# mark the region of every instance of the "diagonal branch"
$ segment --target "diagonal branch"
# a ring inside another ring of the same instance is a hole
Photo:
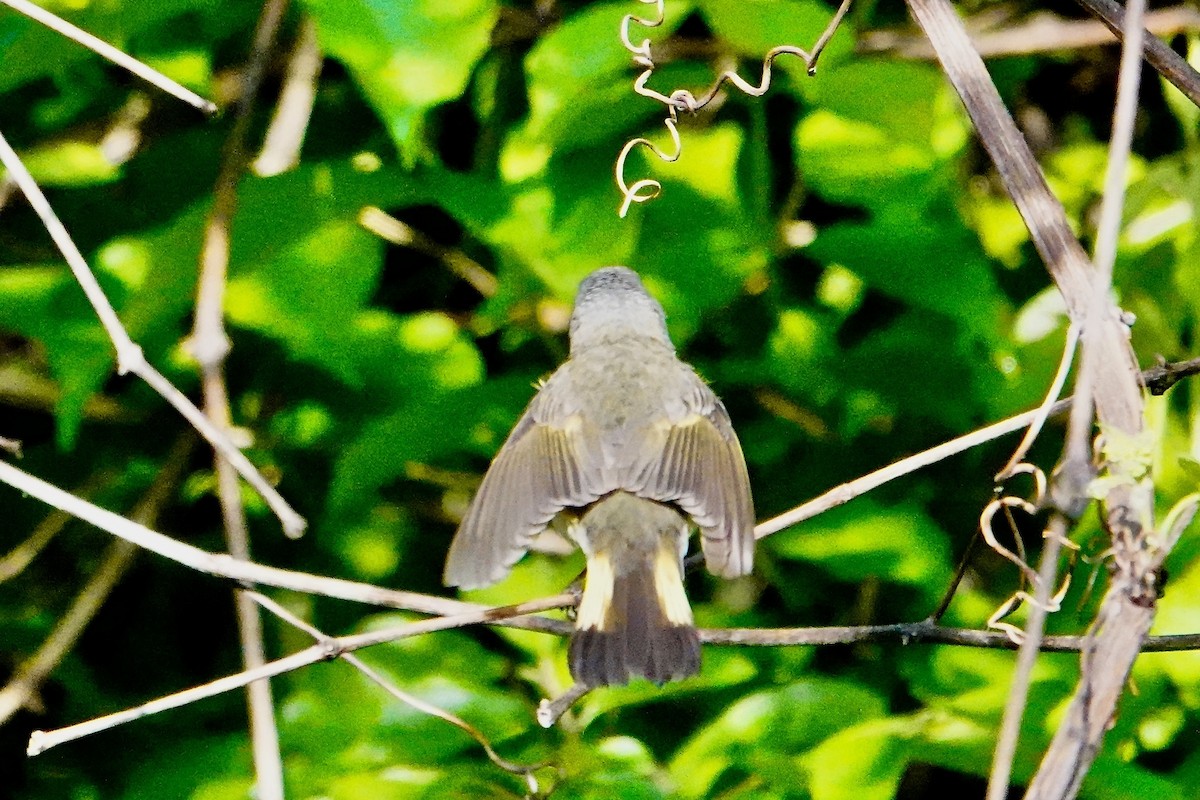
[[[179,84],[175,81],[91,34],[26,0],[0,0],[1,3],[87,48],[173,96],[207,114],[214,114],[217,110],[216,105]]]
[[[498,608],[484,608],[453,615],[423,620],[389,628],[325,640],[295,654],[269,662],[257,668],[248,670],[120,712],[50,732],[34,731],[31,735],[27,753],[32,756],[40,754],[53,747],[139,719],[246,686],[250,683],[279,675],[362,648],[437,631],[502,620],[559,607],[571,601],[572,595],[560,595]]]
[[[6,685],[0,689],[0,727],[22,707],[26,705],[73,647],[128,568],[137,552],[137,548],[129,542],[117,539],[107,547],[96,569],[37,652],[18,667]],[[191,437],[189,433],[172,450],[148,491],[131,513],[131,518],[152,525],[178,482],[192,447]],[[56,510],[38,530],[48,530],[63,525],[60,521],[70,517]],[[94,477],[89,483],[98,483]]]
[[[147,361],[141,348],[130,338],[87,263],[40,189],[6,139],[0,133],[0,162],[22,191],[60,251],[96,313],[116,350],[118,374],[133,373],[143,380],[178,411],[209,443],[231,462],[237,471],[264,499],[280,520],[286,532],[298,536],[307,524],[223,432],[213,425],[197,407]]]

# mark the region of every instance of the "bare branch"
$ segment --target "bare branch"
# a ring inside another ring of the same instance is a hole
[[[44,195],[5,138],[0,133],[0,161],[25,195],[70,267],[115,347],[118,374],[134,373],[166,400],[215,448],[232,463],[239,473],[264,499],[279,518],[285,531],[298,536],[306,524],[225,434],[213,425],[191,402],[145,359],[143,351],[128,335],[85,260]]]
[[[1148,63],[1195,104],[1200,107],[1200,74],[1183,58],[1169,46],[1143,29],[1140,34],[1143,40],[1144,56]],[[1081,5],[1098,18],[1120,39],[1125,40],[1125,12],[1121,6],[1113,0],[1077,0]]]
[[[983,58],[990,58],[1085,49],[1119,43],[1119,38],[1102,20],[1070,19],[1048,12],[1035,12],[1014,24],[992,29],[993,20],[985,12],[966,19],[964,23],[970,33],[972,44]],[[935,54],[926,37],[897,29],[880,29],[862,32],[858,37],[857,48],[862,53],[886,53],[911,59],[933,59]],[[1145,17],[1146,31],[1154,37],[1169,37],[1179,33],[1200,30],[1200,11],[1188,6],[1181,5],[1148,12]],[[984,17],[987,28],[980,24],[980,17]],[[1147,45],[1147,60],[1150,61],[1150,47]]]
[[[229,431],[232,420],[223,367],[230,348],[224,328],[224,300],[231,236],[230,227],[237,208],[237,189],[247,166],[247,139],[251,117],[288,0],[266,0],[261,10],[247,64],[242,73],[242,87],[232,128],[225,140],[213,192],[213,202],[205,223],[193,333],[186,345],[200,363],[205,414],[218,429]],[[283,800],[285,795],[282,758],[270,682],[264,679],[246,686],[255,774],[255,794],[263,800]],[[214,449],[214,466],[227,546],[232,558],[250,561],[249,533],[237,474],[230,462]],[[248,671],[263,666],[267,661],[259,606],[240,589],[235,589],[233,596],[244,666]]]
[[[95,571],[36,653],[17,667],[9,681],[0,691],[0,726],[22,707],[27,705],[45,680],[57,667],[95,616],[136,555],[138,549],[128,541],[116,540],[109,545]],[[152,525],[178,482],[191,448],[190,434],[175,446],[148,491],[132,512],[132,518]],[[38,529],[42,534],[62,527],[70,517],[56,510]],[[95,475],[88,483],[94,486],[103,480]]]
[[[280,588],[378,606],[438,615],[448,615],[479,611],[486,607],[453,599],[379,587],[352,581],[313,575],[238,560],[225,553],[211,553],[171,538],[72,495],[5,462],[0,461],[0,481],[110,533],[193,570],[242,583]],[[572,628],[565,621],[539,617],[505,620],[503,624],[529,629],[561,633],[569,632]]]
[[[1045,800],[1074,797],[1093,762],[1154,615],[1157,572],[1170,546],[1165,542],[1151,544],[1154,508],[1151,469],[1127,452],[1118,458],[1107,445],[1116,440],[1138,440],[1144,428],[1140,413],[1134,419],[1108,417],[1101,408],[1106,480],[1116,482],[1105,494],[1105,522],[1113,540],[1115,576],[1088,637],[1095,644],[1084,649],[1081,661],[1082,676],[1076,694],[1027,792],[1027,797]],[[1077,394],[1086,397],[1109,380],[1123,381],[1136,392],[1138,386],[1126,375],[1109,373],[1108,365],[1125,351],[1113,352],[1103,335],[1113,311],[1109,297],[1124,201],[1125,179],[1140,86],[1145,0],[1129,0],[1124,21],[1124,39],[1100,223],[1097,236],[1091,304],[1084,322],[1082,366]],[[1073,411],[1063,468],[1085,458],[1092,429],[1090,407],[1080,403]]]
[[[341,652],[339,658],[398,700],[423,713],[443,720],[465,732],[483,748],[488,759],[505,771],[524,776],[529,783],[532,792],[537,793],[537,783],[533,771],[541,765],[528,766],[516,764],[501,757],[484,734],[461,718],[402,690],[380,673],[367,665],[353,653]],[[318,644],[336,650],[336,644],[334,639],[295,615],[279,604],[259,592],[246,592],[247,596],[280,619],[312,636]]]
[[[255,669],[248,670],[152,701],[137,707],[53,731],[34,731],[31,735],[27,751],[30,756],[38,755],[53,747],[158,713],[243,687],[252,682],[280,675],[311,664],[336,658],[343,653],[412,636],[483,623],[489,623],[559,607],[573,599],[573,595],[561,595],[499,608],[485,608],[451,616],[437,617],[377,631],[330,639],[289,656],[269,662]]]
[[[207,114],[216,113],[217,107],[212,103],[154,69],[55,15],[26,0],[0,0],[3,4],[76,42],[175,97]]]
[[[910,456],[874,472],[838,486],[807,502],[758,525],[755,530],[756,537],[760,539],[799,523],[845,503],[890,481],[1002,436],[1018,431],[1030,424],[1042,413],[1042,409],[1035,409],[1009,418],[948,441],[920,453]],[[1060,414],[1070,407],[1071,399],[1067,398],[1049,406],[1048,415]]]

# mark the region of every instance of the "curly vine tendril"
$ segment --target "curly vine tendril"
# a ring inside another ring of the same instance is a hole
[[[781,55],[794,55],[803,60],[809,75],[815,75],[817,59],[849,9],[852,0],[844,0],[815,45],[811,54],[799,47],[783,45],[773,48],[764,56],[760,82],[755,87],[732,70],[722,72],[707,91],[698,99],[687,89],[677,89],[666,95],[649,88],[647,84],[657,66],[654,62],[649,38],[643,39],[640,45],[634,45],[630,37],[630,24],[635,22],[649,29],[663,25],[665,15],[664,0],[638,0],[643,4],[655,6],[655,16],[649,19],[630,14],[623,17],[620,28],[620,38],[623,45],[632,55],[634,64],[645,69],[634,82],[635,94],[655,100],[668,108],[668,115],[663,122],[672,140],[674,152],[666,152],[647,139],[639,137],[628,141],[621,150],[615,165],[615,179],[623,198],[619,208],[619,217],[624,218],[632,204],[647,202],[662,193],[661,182],[651,178],[644,178],[628,184],[624,174],[626,162],[634,147],[644,146],[664,163],[677,162],[682,154],[682,145],[677,127],[679,111],[696,112],[710,104],[725,84],[730,84],[747,96],[760,97],[770,89],[773,61]]]

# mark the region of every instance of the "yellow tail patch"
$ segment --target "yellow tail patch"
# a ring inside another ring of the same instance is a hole
[[[674,625],[689,626],[693,623],[693,617],[683,584],[678,555],[669,546],[663,545],[658,549],[654,566],[654,588],[661,608],[666,619]]]
[[[588,559],[583,596],[577,611],[576,628],[590,628],[600,631],[606,630],[607,613],[612,603],[614,584],[614,575],[611,563],[607,554],[598,552]]]

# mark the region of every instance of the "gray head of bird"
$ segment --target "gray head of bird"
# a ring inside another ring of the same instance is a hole
[[[569,328],[570,348],[572,355],[598,344],[633,338],[642,338],[659,342],[673,349],[666,327],[664,311],[661,306],[646,290],[636,272],[620,265],[596,270],[587,276],[579,285]]]

